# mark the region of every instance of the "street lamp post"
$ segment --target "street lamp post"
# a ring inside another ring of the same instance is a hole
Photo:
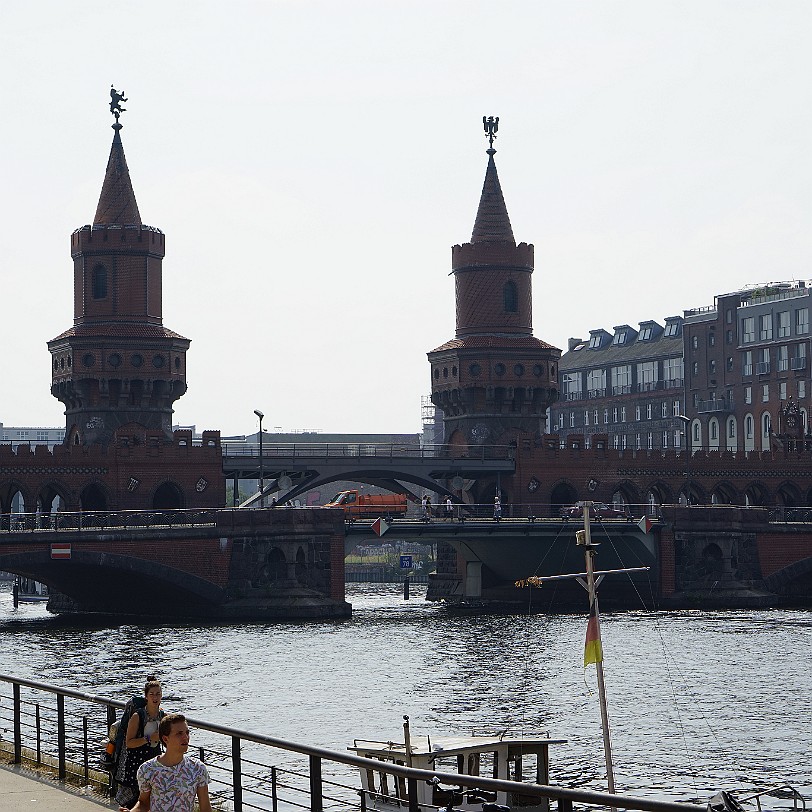
[[[264,507],[264,469],[263,446],[263,436],[262,423],[264,416],[263,412],[255,409],[254,413],[259,419],[259,452],[260,474],[259,489],[260,487],[260,507]]]
[[[689,429],[691,421],[689,417],[681,414],[677,416],[678,420],[682,421],[684,429],[683,433],[685,438],[686,463],[686,504],[689,508],[691,504],[691,499],[690,492],[691,488],[690,473],[690,461],[692,453],[692,440]]]

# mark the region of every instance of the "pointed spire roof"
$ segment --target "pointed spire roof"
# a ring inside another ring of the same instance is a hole
[[[102,188],[93,224],[141,225],[142,223],[132,185],[120,135],[121,125],[114,125],[115,132]]]
[[[515,245],[515,240],[495,165],[494,156],[496,150],[490,147],[487,151],[489,158],[482,193],[471,239],[471,243],[487,242],[503,242],[507,241]]]

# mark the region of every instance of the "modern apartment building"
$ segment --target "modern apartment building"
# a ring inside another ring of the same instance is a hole
[[[762,451],[777,447],[789,427],[781,425],[781,411],[790,400],[798,405],[804,433],[808,433],[810,332],[809,321],[812,289],[805,281],[766,284],[717,296],[713,306],[685,311],[684,330],[686,361],[686,413],[691,419],[691,443],[695,449]]]
[[[616,326],[611,334],[602,329],[591,330],[589,339],[571,338],[559,364],[561,399],[551,407],[551,432],[561,435],[582,434],[588,447],[594,434],[608,435],[609,447],[620,450],[678,448],[683,446],[683,422],[679,418],[684,409],[682,316],[671,316],[662,325],[655,321],[642,321],[637,330],[627,324]]]

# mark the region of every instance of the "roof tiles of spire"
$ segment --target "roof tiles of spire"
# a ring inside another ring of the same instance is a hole
[[[115,225],[141,225],[142,223],[132,185],[120,135],[121,126],[116,121],[115,132],[104,180],[93,224]]]
[[[482,193],[470,243],[489,242],[509,242],[515,245],[515,240],[499,180],[494,159],[495,150],[491,147],[487,151],[489,158]]]

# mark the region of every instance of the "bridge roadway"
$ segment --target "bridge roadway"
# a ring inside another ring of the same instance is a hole
[[[228,479],[259,479],[262,470],[267,495],[284,489],[284,500],[291,500],[307,490],[341,480],[363,482],[395,492],[407,492],[403,483],[410,483],[418,489],[448,493],[441,481],[457,477],[466,480],[476,479],[484,475],[514,474],[515,470],[515,448],[508,446],[484,446],[470,449],[463,455],[456,454],[445,446],[412,446],[401,444],[355,444],[325,443],[263,444],[261,460],[259,444],[223,442],[223,471]]]

